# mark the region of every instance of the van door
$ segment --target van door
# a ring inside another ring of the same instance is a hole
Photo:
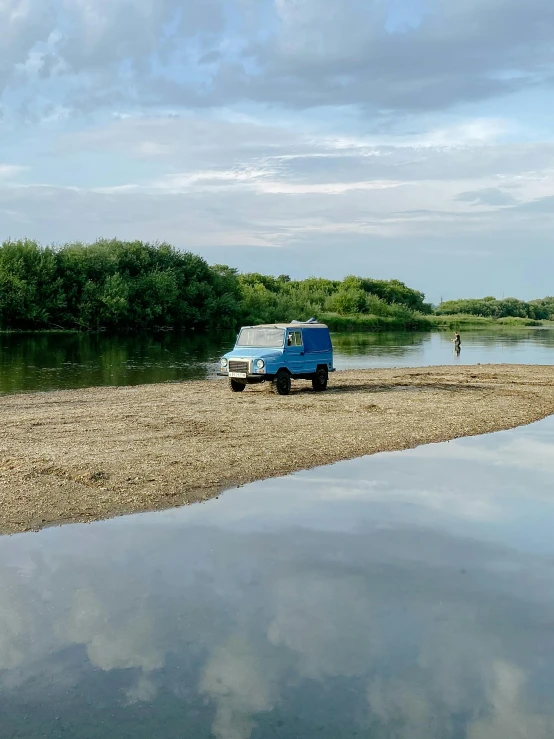
[[[290,329],[287,333],[287,335],[284,354],[286,366],[292,374],[302,374],[304,370],[304,348],[301,329]]]

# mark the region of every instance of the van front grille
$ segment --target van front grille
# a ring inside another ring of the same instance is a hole
[[[231,360],[229,362],[229,372],[236,372],[249,373],[249,361]]]

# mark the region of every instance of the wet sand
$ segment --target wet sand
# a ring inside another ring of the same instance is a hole
[[[128,513],[166,508],[205,500],[230,487],[377,452],[404,449],[422,444],[506,429],[532,422],[554,413],[554,366],[479,365],[469,366],[344,371],[332,375],[327,393],[313,393],[310,383],[294,382],[292,395],[283,397],[274,394],[268,385],[249,387],[243,394],[231,394],[224,380],[116,388],[101,388],[0,397],[0,533],[15,533],[67,522],[86,522]]]

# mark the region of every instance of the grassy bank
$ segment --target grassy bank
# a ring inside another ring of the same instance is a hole
[[[549,327],[554,329],[554,321],[542,321],[519,317],[489,318],[479,316],[463,314],[449,315],[421,315],[415,314],[403,316],[344,315],[325,313],[318,316],[319,320],[327,324],[332,331],[339,332],[365,332],[408,331],[450,331],[487,330],[515,328]]]
[[[345,316],[334,313],[323,313],[318,316],[319,320],[327,324],[332,331],[341,332],[370,332],[393,331],[429,331],[434,328],[431,316],[424,316],[416,314],[408,314],[404,316],[384,316],[355,314]]]
[[[327,324],[332,331],[341,332],[373,332],[396,331],[442,331],[519,328],[536,327],[554,327],[554,321],[541,321],[516,317],[508,317],[496,319],[464,314],[450,315],[423,315],[415,313],[402,316],[351,315],[347,316],[329,313],[325,313],[318,316],[319,320]]]
[[[434,315],[426,317],[431,325],[431,329],[438,330],[472,330],[502,328],[512,327],[516,328],[535,327],[547,325],[554,325],[554,322],[515,317],[493,318],[464,314],[454,314],[452,315]]]
[[[331,331],[349,333],[412,332],[451,331],[541,327],[546,328],[554,328],[554,321],[536,320],[514,317],[508,317],[496,319],[464,314],[448,315],[423,315],[415,313],[402,316],[383,316],[362,314],[342,315],[335,313],[316,313],[317,319],[328,325]],[[0,335],[67,334],[67,335],[84,333],[77,329],[0,329]],[[150,329],[149,333],[172,333],[174,329]],[[115,332],[115,335],[133,335],[138,332],[127,330],[123,332]],[[247,325],[258,322],[245,320],[242,324]],[[174,333],[180,333],[184,329],[177,329]],[[206,332],[199,332],[198,336],[206,335]]]

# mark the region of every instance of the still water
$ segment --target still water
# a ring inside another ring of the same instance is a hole
[[[368,457],[237,489],[203,505],[0,539],[0,734],[3,738],[172,739],[551,739],[554,734],[554,418],[522,429]]]
[[[28,335],[0,334],[0,392],[26,392],[105,385],[128,385],[215,377],[220,355],[234,346],[234,336],[211,338],[185,336],[167,333],[121,337],[81,334],[44,334]],[[459,357],[454,356],[450,333],[412,333],[334,334],[333,339],[337,369],[399,366],[418,366],[457,363],[519,363],[554,364],[554,329],[504,330],[465,332],[462,336],[462,351]]]

